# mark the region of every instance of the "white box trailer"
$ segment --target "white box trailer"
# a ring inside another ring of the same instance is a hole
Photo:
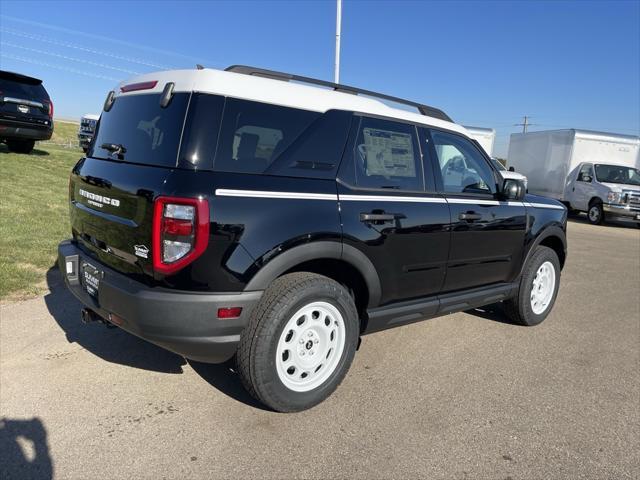
[[[600,223],[604,218],[605,212],[614,213],[640,220],[640,177],[637,170],[640,166],[640,138],[635,136],[571,129],[511,134],[508,154],[508,165],[528,177],[528,191],[532,193],[558,199],[573,209],[588,212],[591,223]]]
[[[494,156],[493,155],[493,151],[496,134],[495,129],[469,126],[463,127],[468,131],[469,135],[479,143],[490,157]]]

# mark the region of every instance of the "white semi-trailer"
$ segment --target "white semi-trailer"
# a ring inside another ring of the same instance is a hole
[[[640,224],[640,137],[572,129],[511,134],[508,155],[508,165],[527,177],[529,192],[554,198],[564,202],[570,209],[587,212],[590,223],[599,224],[607,217],[633,221]]]

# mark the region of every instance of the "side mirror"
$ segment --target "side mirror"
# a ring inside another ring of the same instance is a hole
[[[515,172],[515,168],[512,166],[511,165],[508,169],[508,171],[513,172]]]
[[[502,190],[502,197],[508,200],[521,201],[524,199],[526,191],[524,184],[522,181],[515,179],[505,179],[503,183]]]

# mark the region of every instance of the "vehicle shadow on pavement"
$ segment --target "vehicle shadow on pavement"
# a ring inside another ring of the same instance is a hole
[[[634,223],[630,222],[623,221],[617,220],[606,220],[600,225],[591,225],[586,216],[586,214],[571,214],[568,218],[569,222],[587,225],[597,228],[598,226],[603,227],[608,227],[626,229],[637,230],[638,228]]]
[[[197,362],[189,360],[189,364],[198,375],[212,386],[224,394],[235,400],[255,408],[268,411],[270,410],[251,396],[244,388],[242,384],[239,376],[235,370],[235,363],[233,359],[221,364],[210,364]]]
[[[497,322],[513,326],[519,327],[520,325],[515,324],[507,315],[499,303],[489,305],[465,311],[464,313],[475,316],[480,318]]]
[[[101,324],[83,324],[80,319],[81,304],[66,288],[58,268],[54,266],[47,271],[46,280],[50,291],[44,298],[47,308],[60,327],[65,332],[67,340],[71,343],[76,343],[98,357],[110,362],[142,369],[166,373],[183,373],[182,367],[188,362],[184,358],[154,345],[118,328],[108,328]],[[227,396],[247,405],[261,409],[265,408],[244,390],[232,360],[223,364],[211,364],[189,361],[189,364],[198,375],[212,386]]]
[[[101,323],[85,324],[81,322],[80,315],[82,305],[69,291],[65,286],[57,267],[52,267],[47,271],[46,278],[47,284],[50,291],[44,298],[47,308],[60,327],[65,332],[68,343],[76,343],[93,354],[107,361],[146,370],[168,373],[182,373],[182,366],[186,364],[184,358],[154,345],[118,328],[108,328]]]
[[[0,418],[0,479],[32,479],[43,480],[53,478],[53,463],[49,451],[49,447],[47,439],[47,433],[43,423],[38,417],[27,420],[23,419],[16,419]]]

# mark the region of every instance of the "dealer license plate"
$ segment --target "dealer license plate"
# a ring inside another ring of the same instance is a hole
[[[99,270],[92,265],[86,262],[83,262],[82,267],[82,274],[83,284],[84,288],[88,293],[96,298],[98,297],[98,293],[100,281],[102,274]]]

